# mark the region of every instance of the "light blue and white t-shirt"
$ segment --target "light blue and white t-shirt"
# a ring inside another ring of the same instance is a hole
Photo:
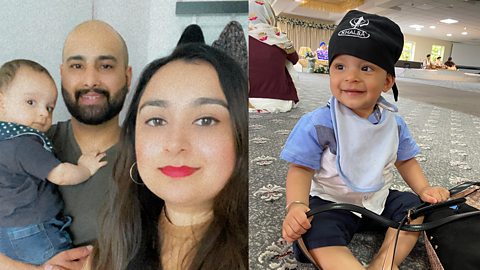
[[[326,200],[343,203],[349,203],[364,207],[376,213],[381,214],[393,180],[393,174],[394,162],[411,159],[417,155],[420,150],[410,133],[403,119],[385,108],[397,109],[380,97],[374,112],[366,119],[360,118],[349,109],[332,98],[329,105],[318,109],[303,116],[296,125],[289,136],[280,157],[288,162],[311,168],[316,171],[312,181],[310,195],[319,197]],[[376,167],[377,171],[372,181],[365,180],[371,176],[371,169]],[[377,132],[381,132],[380,136],[372,137]],[[356,172],[348,169],[356,168]],[[369,131],[369,126],[375,131]],[[350,130],[349,126],[356,126]],[[341,155],[336,155],[339,150]],[[398,130],[392,130],[395,126]]]

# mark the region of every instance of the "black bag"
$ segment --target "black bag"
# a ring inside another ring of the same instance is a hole
[[[444,202],[438,204],[432,205],[425,203],[413,209],[409,210],[408,214],[403,221],[399,223],[385,218],[364,208],[355,205],[340,203],[334,203],[320,206],[306,213],[308,218],[322,212],[336,210],[346,210],[359,213],[376,221],[385,226],[407,231],[424,232],[426,246],[432,270],[480,270],[480,182],[467,182],[450,189],[450,199]],[[310,253],[302,238],[298,238],[297,243],[303,254],[317,269],[321,269],[316,263]],[[408,220],[415,219],[420,216],[425,216],[424,223],[415,225],[407,224]]]
[[[457,220],[436,228],[425,231],[425,242],[432,270],[455,270],[459,269],[464,270],[476,270],[480,269],[480,216],[478,215]],[[479,211],[480,197],[480,186],[473,185],[461,193],[454,197],[465,197],[467,202],[452,207],[439,209],[429,214],[425,215],[424,223],[426,223],[464,213]]]

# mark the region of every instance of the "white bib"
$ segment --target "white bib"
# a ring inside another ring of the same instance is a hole
[[[382,109],[380,121],[376,124],[371,123],[368,119],[361,118],[354,112],[342,104],[333,97],[330,100],[331,114],[335,136],[337,141],[336,166],[339,174],[343,181],[353,190],[359,192],[374,192],[380,190],[385,184],[384,174],[388,173],[384,169],[390,164],[395,162],[399,143],[398,129],[394,114],[389,110],[396,111],[396,107],[380,97],[377,103]]]

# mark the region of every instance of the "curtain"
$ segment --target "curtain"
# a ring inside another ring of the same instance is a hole
[[[286,33],[288,38],[293,42],[294,46],[297,50],[301,47],[310,47],[314,52],[319,46],[320,42],[325,42],[328,46],[328,42],[336,26],[332,24],[324,24],[307,21],[301,19],[297,19],[285,17],[277,17],[277,25],[281,31]],[[304,57],[303,55],[299,55],[300,57]]]

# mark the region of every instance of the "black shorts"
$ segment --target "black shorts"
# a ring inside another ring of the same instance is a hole
[[[347,246],[353,238],[354,233],[365,230],[385,230],[386,228],[381,226],[369,218],[361,218],[349,211],[343,210],[337,210],[335,211],[328,211],[317,214],[311,222],[311,228],[305,234],[303,238],[308,249],[312,249],[330,246]],[[408,210],[418,206],[421,202],[417,195],[410,192],[402,192],[395,190],[390,190],[385,204],[385,208],[381,215],[396,222],[400,222],[405,216]],[[315,196],[310,196],[310,208],[313,209],[318,206],[331,203],[331,201],[324,200]],[[305,261],[306,258],[302,258],[300,250],[296,242],[292,245],[298,261]]]

